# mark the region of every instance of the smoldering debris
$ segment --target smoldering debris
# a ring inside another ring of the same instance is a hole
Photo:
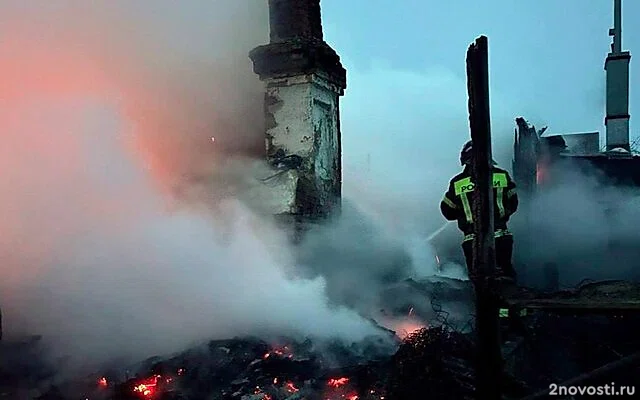
[[[425,293],[440,292],[443,300],[457,298],[466,290],[464,283],[444,280],[436,283],[429,281],[405,281],[402,285],[393,287],[389,293],[391,297],[400,290],[414,295],[414,304],[383,311],[388,319],[371,320],[372,325],[378,324],[377,334],[349,343],[343,339],[301,338],[277,338],[269,340],[247,337],[225,340],[212,340],[205,345],[194,347],[174,356],[156,356],[134,365],[110,363],[101,370],[87,369],[85,378],[60,382],[60,376],[43,375],[43,371],[56,371],[38,357],[44,354],[21,353],[23,357],[33,360],[31,380],[14,387],[9,379],[1,386],[8,396],[28,392],[33,399],[33,393],[39,393],[41,399],[79,400],[87,398],[116,400],[125,399],[237,399],[270,400],[308,398],[341,399],[380,399],[384,397],[387,382],[399,367],[402,371],[400,379],[413,379],[398,365],[412,353],[406,350],[393,358],[402,338],[410,344],[416,335],[427,335],[427,327],[436,335],[445,328],[429,327],[426,321],[431,318],[437,323],[438,311],[430,305],[431,299]],[[433,345],[442,346],[443,337],[434,341]]]
[[[73,399],[124,400],[175,399],[294,400],[298,399],[351,400],[414,399],[423,394],[437,389],[440,398],[465,399],[466,393],[473,393],[472,344],[470,337],[441,328],[418,330],[402,342],[397,352],[391,352],[375,340],[347,346],[339,343],[330,343],[319,346],[308,340],[297,342],[283,338],[272,343],[252,338],[242,338],[214,341],[169,358],[152,358],[127,370],[107,371],[89,375],[83,379],[58,385],[39,396],[41,400],[57,398],[62,400]]]
[[[89,375],[84,379],[59,385],[40,396],[43,400],[55,395],[65,399],[85,398],[118,400],[163,399],[199,399],[276,400],[310,398],[335,399],[379,399],[384,397],[383,386],[385,376],[394,347],[383,346],[376,338],[349,346],[335,342],[316,344],[309,340],[298,342],[284,337],[270,342],[253,338],[237,338],[228,340],[212,341],[169,358],[151,358],[126,370],[108,371]]]
[[[475,375],[471,361],[473,357],[473,342],[469,337],[439,328],[419,331],[409,337],[394,356],[392,362],[392,370],[388,384],[388,399],[416,399],[426,397],[449,399],[473,399],[475,391]]]
[[[268,340],[251,337],[241,337],[224,340],[213,340],[173,355],[153,357],[132,365],[123,364],[97,370],[88,370],[77,379],[62,381],[51,379],[44,364],[38,364],[36,354],[31,353],[31,380],[3,380],[0,386],[0,398],[12,399],[67,400],[198,400],[203,399],[238,400],[413,400],[429,394],[444,399],[472,399],[475,392],[475,340],[473,334],[460,332],[444,325],[420,328],[402,340],[381,341],[378,335],[353,343],[300,338],[279,337]],[[562,318],[543,312],[537,312],[520,318],[518,331],[503,324],[506,341],[502,347],[505,355],[504,394],[510,398],[519,398],[549,385],[590,371],[604,364],[638,351],[638,340],[633,336],[639,320],[631,315],[614,318],[589,316]],[[616,375],[616,383],[633,382],[638,373],[635,367]],[[14,355],[28,348],[23,345]]]

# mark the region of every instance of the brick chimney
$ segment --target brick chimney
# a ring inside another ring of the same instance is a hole
[[[320,0],[269,0],[270,20],[270,43],[256,48],[249,55],[254,64],[254,70],[265,84],[265,129],[267,158],[275,169],[285,169],[282,173],[269,181],[270,195],[278,201],[271,201],[273,214],[300,221],[328,216],[339,209],[341,196],[341,139],[339,115],[339,97],[343,95],[346,84],[346,73],[337,54],[323,39],[321,19]]]
[[[301,38],[323,40],[323,34],[321,20],[321,15],[320,2],[315,0],[299,0],[295,1],[287,0],[269,0],[271,34],[270,39],[271,43],[282,42],[292,39]]]
[[[629,123],[630,118],[629,111],[629,66],[631,57],[630,53],[622,50],[622,0],[614,0],[614,27],[609,31],[609,35],[613,37],[611,51],[607,56],[605,63],[606,79],[606,115],[605,119],[606,131],[606,150],[609,151],[617,148],[621,148],[630,152]]]

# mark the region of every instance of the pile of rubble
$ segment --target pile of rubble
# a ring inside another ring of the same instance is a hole
[[[228,340],[214,341],[166,359],[152,358],[125,371],[106,371],[88,377],[81,382],[71,382],[51,389],[40,399],[94,399],[98,400],[205,399],[267,400],[322,399],[335,400],[342,399],[384,399],[382,383],[387,370],[392,349],[374,340],[349,347],[336,343],[323,343],[320,348],[308,340],[301,343],[281,340],[274,344],[252,338],[237,338]]]
[[[474,386],[475,375],[472,362],[473,352],[473,343],[470,337],[441,328],[425,329],[411,335],[405,339],[404,343],[393,357],[386,387],[388,398],[397,399],[417,399],[425,397],[427,393],[431,397],[439,399],[474,399],[475,385]]]
[[[381,335],[352,345],[339,342],[299,341],[283,338],[268,341],[245,337],[226,340],[216,340],[173,356],[152,358],[137,365],[102,371],[83,378],[61,383],[53,378],[50,369],[33,364],[38,358],[34,353],[21,358],[32,360],[20,371],[7,365],[5,381],[0,372],[0,399],[87,400],[233,399],[238,400],[323,400],[412,399],[429,385],[439,392],[452,392],[450,397],[443,394],[440,398],[458,398],[458,385],[468,392],[470,383],[469,341],[466,336],[448,329],[431,327],[427,330],[421,321],[435,321],[444,314],[432,294],[440,293],[437,300],[446,303],[459,299],[468,290],[457,281],[417,282],[410,280],[389,288],[385,293],[388,307],[380,317],[388,316],[390,331],[381,327]],[[38,347],[33,345],[21,347],[17,354],[25,354],[27,347],[33,351]],[[16,375],[21,375],[20,385],[14,385]]]
[[[37,398],[43,400],[200,400],[204,399],[255,400],[355,400],[414,399],[425,393],[438,393],[438,398],[465,399],[473,390],[470,362],[470,343],[464,335],[449,332],[441,328],[425,328],[410,335],[397,347],[391,349],[377,339],[349,346],[335,342],[317,345],[308,340],[303,342],[286,341],[275,344],[252,338],[243,338],[215,341],[168,358],[153,358],[124,371],[103,371],[80,380],[52,387]]]

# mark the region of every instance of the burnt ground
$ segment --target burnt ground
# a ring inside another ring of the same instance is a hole
[[[432,307],[430,316],[438,316],[429,328],[420,329],[394,345],[380,337],[351,344],[282,338],[267,341],[248,337],[211,341],[177,354],[152,358],[137,364],[88,373],[75,379],[59,383],[55,378],[55,370],[41,360],[38,336],[19,342],[0,342],[0,399],[113,400],[196,400],[223,399],[246,400],[326,400],[415,399],[427,397],[442,399],[471,399],[474,393],[474,341],[471,333],[463,333]],[[636,314],[604,315],[563,315],[542,311],[536,311],[503,326],[506,398],[516,399],[623,358],[640,350],[640,340],[637,336],[640,320]],[[639,369],[632,365],[588,383],[594,385],[614,382],[617,386],[636,383]],[[439,281],[440,301],[444,302],[461,288],[458,281],[450,285]],[[417,282],[408,283],[418,291],[434,290]]]
[[[153,358],[121,371],[102,371],[74,381],[64,383],[39,391],[5,393],[5,398],[125,400],[150,399],[185,399],[293,400],[297,399],[322,400],[414,399],[426,392],[438,394],[437,398],[463,399],[473,393],[473,372],[469,366],[472,347],[470,337],[440,328],[425,328],[407,337],[394,352],[377,339],[347,346],[340,343],[326,342],[319,346],[310,341],[296,342],[284,339],[275,344],[252,338],[237,338],[228,340],[212,341],[204,345],[167,358]]]

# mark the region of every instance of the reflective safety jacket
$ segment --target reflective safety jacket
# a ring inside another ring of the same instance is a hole
[[[448,220],[452,221],[456,220],[459,228],[465,236],[464,241],[473,240],[473,221],[472,206],[474,185],[471,179],[471,168],[467,166],[461,173],[452,178],[440,205],[443,216]],[[510,234],[507,228],[507,223],[518,207],[518,199],[514,182],[507,171],[494,166],[493,170],[494,206],[494,226],[496,237]]]

